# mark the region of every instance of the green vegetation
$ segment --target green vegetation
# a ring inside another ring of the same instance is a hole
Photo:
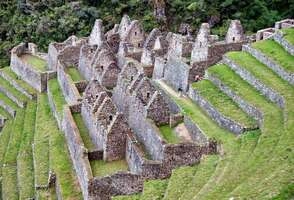
[[[83,80],[84,80],[84,79],[79,72],[77,68],[73,67],[68,67],[66,70],[66,71],[73,81],[73,82],[77,82]]]
[[[294,56],[291,56],[284,48],[274,41],[272,40],[264,40],[252,44],[252,47],[256,48],[269,57],[278,64],[282,67],[287,71],[291,73],[293,73],[294,71]]]
[[[6,67],[2,69],[0,69],[4,74],[5,72],[5,75],[10,77],[12,79],[18,83],[18,85],[24,89],[30,94],[35,94],[36,92],[36,90],[25,82],[26,81],[21,80],[11,69],[10,67]]]
[[[161,135],[168,143],[175,144],[181,142],[180,138],[177,135],[174,129],[169,126],[170,125],[163,125],[165,126],[160,126],[159,128]]]
[[[212,83],[208,80],[204,80],[202,81],[193,83],[192,86],[194,90],[195,88],[204,99],[205,99],[216,108],[219,112],[233,120],[243,125],[248,128],[252,128],[257,126],[256,121],[252,118],[250,117],[244,112],[242,110],[233,100],[222,92]]]
[[[6,144],[7,146],[2,169],[2,196],[8,199],[15,200],[13,199],[18,199],[19,195],[19,193],[18,189],[14,186],[18,185],[17,174],[17,157],[21,143],[23,127],[24,123],[25,114],[24,110],[18,110],[16,117],[14,120],[14,123],[12,128],[10,134],[9,142]]]
[[[50,79],[48,82],[48,86],[52,95],[54,104],[55,104],[56,109],[59,115],[62,116],[63,114],[63,105],[67,104],[66,103],[66,102],[63,95],[57,79],[56,78],[54,79]]]
[[[12,109],[17,110],[18,109],[18,105],[5,95],[1,92],[0,93],[0,101],[3,101],[5,104],[6,105],[10,106]]]
[[[135,195],[126,196],[122,195],[124,196],[117,196],[110,198],[113,200],[140,200],[141,196],[140,194],[133,194]]]
[[[22,59],[26,62],[31,66],[37,70],[43,72],[47,70],[47,65],[46,61],[36,56],[28,54],[25,54],[21,56],[21,60]]]
[[[84,123],[84,122],[80,113],[73,113],[73,117],[79,130],[80,134],[81,137],[84,143],[85,147],[89,150],[90,150],[90,151],[95,149],[95,146],[92,141],[90,137],[89,132],[87,128]]]
[[[128,165],[125,160],[119,160],[115,161],[107,162],[103,160],[92,160],[94,161],[90,161],[91,166],[93,175],[95,177],[100,177],[113,174],[118,171],[127,171],[128,169]]]
[[[164,200],[178,200],[179,198],[182,194],[188,184],[192,180],[194,175],[197,170],[197,166],[185,166],[187,167],[183,167],[173,170],[173,171],[168,183],[168,186],[165,193]]]
[[[284,35],[284,39],[286,39],[290,44],[294,45],[294,28],[288,28],[280,30],[282,31]]]
[[[10,0],[12,1],[1,1],[0,6],[0,11],[1,15],[0,22],[1,26],[0,31],[0,66],[6,66],[9,62],[9,51],[14,46],[24,41],[34,42],[40,46],[41,50],[46,50],[50,41],[63,41],[71,35],[84,36],[88,36],[95,20],[99,18],[106,22],[106,30],[112,28],[114,24],[119,23],[122,15],[125,13],[129,14],[131,18],[142,20],[145,30],[150,31],[156,26],[169,31],[174,31],[178,29],[179,25],[183,22],[191,24],[193,31],[197,30],[201,22],[209,21],[213,28],[213,33],[224,36],[227,30],[228,23],[228,19],[240,19],[244,25],[245,30],[249,32],[253,32],[266,27],[272,26],[275,21],[292,16],[294,12],[293,4],[288,1],[277,1],[271,2],[263,0],[257,0],[253,2],[237,1],[228,0],[222,1],[218,0],[213,2],[205,0],[201,1],[189,0],[156,0],[150,1],[128,0],[113,1],[105,0],[98,1],[90,0],[82,0],[78,5],[74,4],[69,1],[56,0],[38,1]],[[166,9],[167,22],[163,22],[154,15],[154,7]]]
[[[21,144],[17,159],[17,170],[18,168],[17,174],[19,194],[19,198],[22,199],[26,199],[33,198],[34,196],[35,187],[34,182],[34,173],[33,158],[32,145],[34,137],[35,126],[36,114],[36,102],[31,102],[29,103],[28,103],[25,115],[24,125],[23,128]]]
[[[15,97],[19,100],[23,102],[23,101],[27,101],[29,99],[26,96],[16,89],[7,81],[1,77],[0,76],[0,81],[1,87],[5,88],[5,90],[9,92]]]
[[[11,117],[11,116],[4,108],[0,107],[0,115],[6,118],[6,119],[10,119]]]
[[[164,179],[166,180],[149,180],[144,183],[144,190],[141,196],[140,200],[151,200],[149,199],[155,200],[159,200],[163,199],[165,192],[166,189],[168,184],[168,179]]]
[[[39,95],[38,108],[39,113],[40,111],[40,116],[37,115],[37,121],[41,117],[40,123],[43,123],[44,128],[48,131],[46,133],[47,141],[49,138],[49,144],[50,150],[49,148],[50,160],[50,169],[56,173],[61,190],[61,196],[65,199],[81,199],[81,192],[77,183],[76,177],[73,170],[72,165],[64,136],[58,129],[57,125],[50,110],[48,100],[45,94]],[[47,180],[48,178],[48,172],[47,174]],[[47,157],[45,162],[47,162]]]

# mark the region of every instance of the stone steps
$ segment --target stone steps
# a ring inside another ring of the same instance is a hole
[[[197,166],[188,166],[179,168],[173,170],[172,173],[171,177],[169,179],[167,188],[164,195],[164,200],[176,200],[180,197],[187,186],[192,180],[194,175],[197,170]]]
[[[10,67],[6,67],[0,70],[0,77],[2,77],[4,79],[17,90],[27,97],[27,98],[31,99],[36,98],[36,93],[35,89],[34,89],[24,81],[20,79],[19,78],[11,69]]]
[[[220,125],[220,126],[225,128],[232,132],[238,134],[246,132],[244,131],[254,130],[258,128],[255,120],[250,117],[241,109],[239,107],[232,99],[222,92],[208,80],[202,80],[202,81],[194,83],[190,86],[189,93],[189,97],[202,107],[210,117]]]
[[[2,168],[2,184],[2,197],[4,199],[19,199],[19,191],[17,177],[17,157],[19,150],[20,145],[21,143],[23,126],[24,124],[25,115],[25,111],[20,109],[18,111],[14,120],[13,127],[10,132],[10,136],[5,155]]]
[[[251,44],[253,45],[244,45],[242,49],[242,50],[249,53],[259,61],[268,67],[275,72],[283,79],[287,81],[291,84],[294,85],[294,57],[287,52],[277,43],[272,40],[263,40],[265,41],[261,41]]]
[[[36,102],[32,102],[27,103],[27,107],[26,111],[22,136],[22,142],[20,146],[20,148],[17,159],[17,167],[18,171],[17,172],[19,192],[19,198],[22,199],[31,199],[35,197],[34,175],[33,158],[32,145],[34,137],[35,126],[36,114]]]

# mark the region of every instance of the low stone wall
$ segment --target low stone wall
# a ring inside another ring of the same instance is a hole
[[[243,51],[247,52],[253,56],[262,63],[269,67],[270,68],[274,71],[283,79],[287,81],[291,84],[294,85],[294,74],[286,71],[280,66],[275,62],[269,58],[259,51],[255,49],[248,45],[244,45],[242,49]]]
[[[15,117],[16,111],[12,108],[9,106],[5,104],[5,102],[0,99],[0,107],[1,107],[5,110],[13,117]]]
[[[74,104],[82,100],[82,99],[79,92],[71,78],[65,71],[66,69],[63,65],[59,64],[57,69],[57,73],[58,81],[64,96],[68,104]]]
[[[110,176],[106,176],[101,178],[96,177],[89,182],[89,187],[88,187],[90,198],[90,199],[101,200],[110,200],[111,196],[124,195],[128,195],[141,192],[143,189],[143,178],[138,175],[133,174],[129,172],[118,172]]]
[[[208,139],[206,135],[203,132],[189,117],[185,115],[184,118],[184,123],[190,134],[192,139],[195,143],[200,145],[204,145],[208,144]]]
[[[281,108],[284,108],[285,105],[285,101],[283,97],[275,91],[267,86],[257,79],[249,72],[243,68],[239,66],[228,58],[229,57],[224,56],[223,58],[223,62],[231,68],[245,80],[269,99],[270,100],[275,103]]]
[[[160,79],[164,77],[164,75],[166,60],[164,58],[160,57],[155,57],[154,66],[154,68],[152,78],[155,79]]]
[[[66,106],[64,109],[63,120],[62,127],[65,134],[66,139],[70,153],[71,158],[82,190],[84,198],[87,199],[89,198],[88,190],[88,186],[89,182],[93,177],[90,164],[88,158],[88,151],[85,147],[81,137],[80,133],[72,116],[70,109]]]
[[[30,99],[31,99],[31,100],[36,98],[36,95],[28,93],[28,91],[27,91],[21,86],[13,79],[9,76],[7,76],[1,69],[0,71],[0,76],[11,84],[13,87],[26,96]]]
[[[30,66],[21,60],[16,54],[12,53],[11,58],[11,63],[10,65],[12,70],[25,81],[29,84],[39,92],[43,92],[46,91],[47,85],[47,73],[45,72],[40,72],[34,69]]]
[[[203,98],[197,90],[193,89],[190,87],[188,94],[191,99],[198,104],[201,108],[205,110],[208,115],[215,121],[217,122],[217,124],[226,129],[236,134],[240,134],[246,131],[251,129],[251,127],[245,127],[245,126],[238,123],[220,113],[217,109],[212,106],[208,101]]]
[[[291,54],[293,57],[294,55],[294,46],[291,44],[285,39],[284,40],[284,36],[282,32],[281,31],[277,31],[274,36],[273,39],[277,42],[282,46],[283,46],[285,50]]]
[[[263,115],[257,108],[249,104],[223,83],[217,78],[212,75],[208,73],[206,74],[206,78],[213,82],[220,90],[233,99],[234,102],[237,103],[240,108],[250,116],[252,117],[259,122],[259,126],[261,126],[262,125]]]
[[[15,103],[19,106],[19,107],[24,108],[26,104],[26,102],[20,100],[11,93],[4,88],[5,87],[0,86],[0,92],[4,94]]]

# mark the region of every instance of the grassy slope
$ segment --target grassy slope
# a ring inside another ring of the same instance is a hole
[[[287,29],[282,29],[282,31],[285,35],[284,34],[284,39],[286,39],[290,44],[294,45],[294,28],[285,28]]]
[[[38,106],[40,106],[40,111],[42,114],[42,120],[41,121],[46,128],[49,139],[49,143],[50,149],[49,148],[50,160],[50,167],[56,174],[61,191],[60,190],[63,199],[81,199],[81,192],[79,187],[78,187],[76,178],[73,170],[72,165],[67,148],[65,139],[63,134],[59,131],[56,123],[50,110],[50,109],[47,97],[45,94],[39,95],[39,101]]]
[[[57,112],[58,112],[61,117],[63,114],[63,104],[64,106],[66,102],[63,95],[61,90],[57,79],[56,78],[48,81],[48,87],[49,87],[51,92],[53,96],[53,100],[55,104]]]
[[[40,71],[43,72],[47,70],[47,65],[46,61],[36,56],[28,54],[25,54],[20,57],[25,60],[28,64],[35,68],[35,69]]]
[[[232,194],[227,194],[224,189],[228,192],[240,183],[244,182],[247,178],[254,174],[255,180],[255,184],[258,185],[262,179],[274,170],[275,165],[268,165],[269,161],[274,157],[273,152],[283,147],[277,144],[285,134],[283,127],[284,118],[283,117],[283,112],[274,105],[266,100],[254,89],[245,82],[230,69],[222,64],[209,69],[209,73],[210,73],[216,76],[232,89],[240,96],[248,102],[254,105],[262,111],[264,115],[264,123],[262,129],[262,134],[259,138],[258,142],[252,154],[246,162],[238,167],[235,167],[240,170],[234,170],[233,174],[236,174],[238,178],[234,177],[231,172],[221,182],[210,194],[204,197],[207,199],[220,198],[221,196],[228,195],[227,198],[231,197]],[[250,190],[246,187],[246,189],[241,189],[244,193],[242,196],[246,194],[252,197],[257,194],[253,190],[257,188],[252,186],[253,184],[246,182],[248,187],[251,186]],[[291,88],[282,80],[275,76],[279,79],[270,79],[273,81],[277,81],[283,85],[277,84],[279,88],[287,87],[287,93],[291,93]],[[273,187],[276,186],[272,183],[267,186],[269,189],[263,188],[263,191],[270,191],[270,187],[274,192],[278,192],[279,187]],[[267,167],[266,172],[261,166]],[[255,65],[251,66],[256,69]],[[236,191],[235,195],[239,194]],[[250,145],[253,146],[254,142]],[[259,190],[258,194],[261,194]],[[251,190],[251,193],[248,192]],[[262,80],[264,80],[264,76]],[[233,177],[235,178],[228,178]]]
[[[35,128],[36,112],[36,102],[30,102],[27,106],[24,123],[23,132],[22,142],[20,148],[17,159],[18,175],[19,191],[19,195],[20,199],[26,199],[33,198],[34,196],[34,174],[33,159],[32,146],[34,135]]]
[[[14,96],[20,100],[21,101],[26,101],[29,99],[26,96],[17,90],[7,81],[1,77],[0,78],[0,85],[4,88]]]
[[[249,116],[244,112],[238,106],[232,99],[222,92],[208,80],[204,80],[202,81],[193,83],[192,87],[198,91],[200,95],[215,107],[219,112],[233,120],[245,126],[246,127],[252,127],[256,126],[256,121]]]
[[[141,200],[151,200],[149,199],[155,200],[159,200],[163,198],[164,196],[164,194],[168,184],[168,180],[164,179],[166,180],[150,180],[145,182],[144,185],[144,190],[140,199]]]
[[[17,110],[18,108],[17,104],[15,103],[5,95],[4,94],[0,92],[0,100],[4,102],[4,104],[10,106],[12,109]]]
[[[14,120],[13,128],[12,128],[9,141],[8,144],[6,153],[4,159],[2,170],[2,197],[5,197],[5,199],[13,200],[19,198],[19,191],[17,185],[18,185],[17,178],[17,157],[21,142],[22,136],[23,126],[25,115],[25,114],[24,110],[18,110],[17,113],[16,117]]]
[[[79,130],[80,134],[81,137],[84,143],[85,147],[89,150],[94,150],[95,148],[95,146],[92,141],[90,137],[89,132],[85,124],[84,123],[84,122],[80,113],[73,113],[73,117]]]
[[[294,56],[291,56],[284,48],[274,41],[272,40],[263,40],[252,44],[252,47],[256,48],[269,57],[278,64],[282,67],[287,71],[291,73],[293,73],[294,71]]]
[[[11,117],[11,116],[4,108],[0,107],[0,115],[6,118],[6,119],[10,119]]]
[[[33,94],[36,92],[34,88],[29,85],[24,81],[18,78],[18,76],[12,71],[10,67],[6,67],[0,70],[2,71],[8,76],[17,82],[19,85],[20,86],[25,89],[28,93]]]

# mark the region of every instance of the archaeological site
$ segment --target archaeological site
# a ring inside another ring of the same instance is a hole
[[[88,37],[71,36],[63,42],[51,42],[47,52],[41,52],[36,44],[25,41],[12,48],[10,66],[0,69],[0,199],[6,200],[23,199],[38,199],[135,200],[188,200],[225,199],[229,200],[244,199],[288,199],[283,194],[294,194],[294,165],[293,161],[294,139],[294,19],[285,19],[253,34],[246,34],[240,20],[231,20],[225,38],[212,34],[210,23],[203,23],[194,34],[187,24],[177,33],[164,31],[156,27],[150,32],[146,32],[140,21],[124,15],[119,23],[110,29],[104,28],[107,22],[97,19]]]

